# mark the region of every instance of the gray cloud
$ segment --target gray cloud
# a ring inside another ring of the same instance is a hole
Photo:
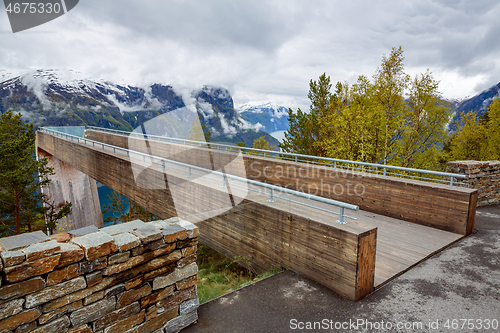
[[[428,67],[441,82],[441,91],[447,96],[462,96],[472,94],[500,82],[500,44],[497,40],[500,33],[500,5],[497,0],[472,1],[446,0],[333,1],[329,0],[295,1],[254,1],[210,0],[206,1],[116,0],[99,1],[83,0],[67,15],[39,27],[16,34],[11,33],[5,12],[0,12],[0,70],[15,72],[41,68],[71,68],[92,77],[106,79],[120,83],[141,84],[152,82],[170,83],[183,88],[197,88],[205,84],[219,85],[228,88],[238,104],[253,101],[269,101],[307,109],[308,82],[325,72],[332,77],[332,81],[353,81],[361,74],[371,76],[375,71],[383,54],[389,53],[392,47],[401,45],[405,51],[407,70],[411,73],[423,72]]]
[[[302,23],[301,12],[295,9],[293,4],[268,1],[196,1],[189,0],[185,1],[106,1],[99,5],[99,11],[96,13],[96,3],[86,2],[83,9],[87,15],[92,16],[98,21],[111,22],[130,30],[139,35],[161,40],[177,40],[192,47],[213,50],[222,47],[247,47],[269,52],[276,50],[288,39],[300,32]]]

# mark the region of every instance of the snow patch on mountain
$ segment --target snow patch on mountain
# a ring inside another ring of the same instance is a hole
[[[212,97],[222,99],[231,99],[231,96],[229,92],[226,88],[217,87],[209,86],[203,86],[202,88],[197,91],[194,92],[196,93],[203,92]]]
[[[239,106],[238,110],[245,120],[251,124],[258,127],[261,130],[270,133],[277,131],[287,130],[289,125],[288,120],[288,108],[271,102],[265,103],[249,103]]]
[[[238,108],[239,112],[242,113],[248,112],[251,113],[261,113],[268,112],[271,116],[279,119],[284,116],[287,117],[288,115],[288,108],[274,103],[269,102],[264,104],[254,103],[249,103],[242,105]]]
[[[19,77],[20,75],[13,72],[4,70],[0,70],[0,82],[7,81],[7,80],[12,78]]]

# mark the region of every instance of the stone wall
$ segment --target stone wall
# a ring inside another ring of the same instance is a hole
[[[0,333],[63,333],[67,332],[76,333],[97,332],[102,333],[118,333],[177,332],[197,320],[198,299],[196,286],[198,268],[196,262],[196,254],[198,238],[198,228],[191,223],[174,218],[168,220],[145,223],[139,220],[100,229],[88,227],[48,237],[40,231],[0,239],[1,272],[0,291]]]
[[[482,206],[496,204],[500,204],[500,161],[454,161],[447,163],[447,172],[463,174],[467,176],[467,178],[461,181],[465,183],[471,188],[474,188],[478,190],[478,199],[477,206]]]

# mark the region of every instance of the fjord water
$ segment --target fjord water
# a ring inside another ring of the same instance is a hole
[[[107,196],[111,196],[112,190],[105,186],[99,183],[98,184],[98,193],[103,219],[107,219],[105,218],[114,214],[109,212],[105,214],[104,211],[103,207],[106,206],[110,205],[110,201]],[[126,198],[122,196],[122,200],[124,201],[124,207],[125,213],[128,213],[130,208],[128,202]],[[112,222],[104,222],[104,227],[111,225],[112,225]]]

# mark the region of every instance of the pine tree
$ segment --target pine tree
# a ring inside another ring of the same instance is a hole
[[[328,106],[331,102],[332,98],[330,77],[323,73],[317,81],[310,80],[309,87],[308,97],[311,102],[309,116],[310,122],[309,126],[310,130],[308,134],[311,142],[310,155],[321,156],[325,156],[325,152],[321,144],[325,137],[325,132],[320,123],[322,123],[328,115]]]
[[[285,137],[283,141],[279,146],[286,152],[318,156],[326,156],[321,144],[323,138],[323,133],[320,126],[322,119],[326,117],[328,112],[328,105],[332,99],[330,77],[323,73],[317,81],[310,80],[308,96],[311,102],[309,113],[305,113],[299,108],[295,114],[290,108],[288,114],[289,128],[285,133]]]
[[[288,113],[289,128],[285,132],[283,141],[278,144],[284,152],[308,155],[313,155],[314,151],[312,147],[316,144],[311,135],[312,127],[311,115],[304,112],[299,108],[297,110],[295,114],[291,108],[289,108]]]
[[[44,216],[50,208],[43,205],[44,201],[51,202],[49,197],[40,190],[51,182],[49,176],[54,174],[53,169],[47,166],[47,159],[35,160],[35,142],[36,136],[33,124],[22,124],[21,114],[13,115],[11,111],[0,115],[0,231],[4,236],[33,230],[48,226],[44,222]],[[70,213],[70,203],[65,203],[52,211],[49,217],[57,217],[59,212],[63,211],[62,215]]]

